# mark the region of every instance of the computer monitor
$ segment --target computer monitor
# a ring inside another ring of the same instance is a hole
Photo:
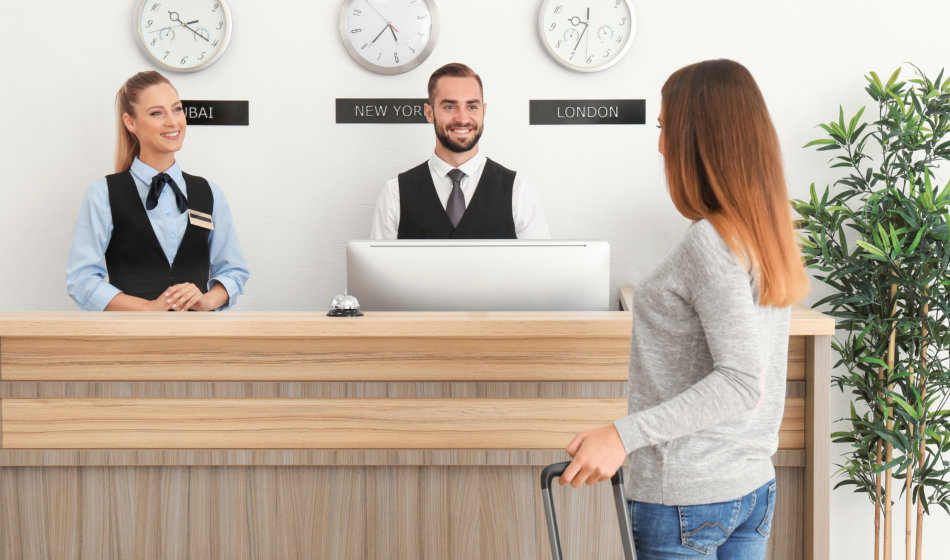
[[[347,245],[347,288],[359,301],[363,311],[517,311],[540,310],[609,310],[609,245],[606,241],[442,240],[408,240],[404,241],[350,241]]]

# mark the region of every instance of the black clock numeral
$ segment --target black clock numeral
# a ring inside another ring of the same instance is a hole
[[[429,14],[428,13],[423,15],[419,15],[415,18],[418,20],[423,20],[429,18]]]
[[[212,45],[210,45],[214,48],[218,46],[220,40],[216,39],[212,42]]]
[[[213,12],[215,12],[220,6],[220,4],[216,2],[213,4],[212,11]]]
[[[550,26],[549,27],[549,31],[551,31],[555,30],[556,26],[556,22],[552,22]]]
[[[377,60],[380,60],[381,59],[381,55],[382,53],[380,52],[377,57]]]
[[[224,25],[224,21],[222,20],[221,22],[220,20],[216,28],[218,30],[222,29],[222,28]]]
[[[358,9],[354,9],[353,11],[353,15],[357,16],[361,16],[362,15],[362,11]]]
[[[594,56],[592,55],[590,55],[587,59],[586,61],[588,64],[592,63]]]
[[[623,40],[624,39],[624,35],[622,34],[620,34],[617,39],[616,43],[620,44]]]
[[[573,60],[574,57],[576,53],[576,51],[573,51],[570,53],[569,60]]]
[[[369,44],[370,43],[365,43],[359,48],[362,50],[364,50]]]
[[[166,60],[170,53],[170,51],[165,51],[165,52],[162,58],[164,60]]]
[[[158,40],[157,38],[153,38],[150,44],[152,45],[150,46],[154,46],[156,45]]]
[[[411,46],[408,47],[411,52],[411,53],[415,54],[417,51]]]
[[[621,3],[622,0],[616,0],[615,3],[615,8],[618,8]]]
[[[556,43],[556,48],[560,48],[562,43],[561,40],[558,40]]]
[[[397,64],[401,61],[400,60],[398,56],[398,53],[394,53],[394,59]]]
[[[562,11],[563,7],[563,5],[557,5],[554,10],[553,12],[555,15],[558,14]]]
[[[603,56],[604,59],[607,59],[609,56],[611,52],[611,49],[607,49]]]
[[[186,56],[184,56],[180,61],[181,64],[183,65],[187,63],[188,57]]]
[[[356,28],[351,30],[351,34],[361,33],[362,31],[362,29],[360,28]]]
[[[149,28],[153,25],[154,21],[155,20],[149,19],[144,27]]]
[[[150,9],[152,12],[156,12],[160,9],[161,5],[160,3],[156,3],[152,5]]]
[[[198,59],[196,60],[200,61],[204,59],[206,55],[206,52],[202,52]]]
[[[627,23],[627,19],[626,17],[622,17],[620,25],[621,27],[625,25]]]

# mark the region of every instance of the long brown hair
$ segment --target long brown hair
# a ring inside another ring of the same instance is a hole
[[[128,114],[134,117],[134,104],[138,102],[141,92],[151,86],[164,83],[171,85],[168,79],[158,72],[154,71],[143,71],[129,78],[118,91],[116,97],[117,127],[117,136],[115,158],[115,173],[119,173],[129,169],[134,158],[139,154],[140,148],[138,140],[126,127],[123,121],[123,115]]]
[[[760,90],[748,70],[739,63],[729,60],[710,60],[684,67],[670,76],[662,88],[663,144],[666,176],[672,200],[678,211],[689,219],[708,219],[735,254],[746,261],[756,278],[760,304],[785,307],[804,298],[808,290],[808,280],[794,233],[778,138]]]

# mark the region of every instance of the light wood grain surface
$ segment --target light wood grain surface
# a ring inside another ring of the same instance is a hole
[[[509,449],[562,449],[579,431],[608,424],[626,414],[626,399],[192,399],[125,399],[4,399],[2,449],[113,449],[302,448]],[[781,448],[804,448],[804,399],[788,399],[780,435]]]
[[[481,381],[550,381],[569,382],[584,381],[625,382],[628,376],[629,338],[582,335],[570,337],[518,339],[448,338],[435,342],[430,338],[271,338],[267,339],[151,337],[120,338],[112,337],[71,338],[4,337],[0,363],[0,381],[74,382],[95,381],[178,381],[201,382],[230,381],[256,382],[269,381]],[[804,336],[792,336],[788,343],[788,380],[804,380]]]
[[[265,312],[189,313],[139,312],[40,312],[0,313],[0,337],[26,336],[51,337],[237,337],[262,338],[314,337],[451,337],[524,338],[584,335],[630,337],[630,314],[609,311],[575,312],[373,312],[357,318],[328,317],[323,313]]]
[[[550,558],[537,485],[538,466],[566,459],[563,447],[579,429],[609,422],[624,413],[631,316],[628,312],[554,313],[372,313],[361,319],[326,318],[322,313],[0,313],[0,559],[13,558],[453,558]],[[792,315],[786,407],[776,456],[779,499],[769,549],[769,559],[827,559],[827,424],[819,417],[827,404],[828,347],[833,320],[799,308]],[[619,558],[619,542],[607,485],[585,492],[557,493],[559,512],[572,529],[562,530],[567,558]]]
[[[547,560],[551,558],[540,495],[538,467],[383,467],[201,467],[21,468],[0,470],[0,489],[5,507],[0,509],[0,557],[4,560],[46,559],[57,560],[241,560],[386,559]],[[577,489],[556,487],[552,494],[559,517],[564,557],[574,560],[619,560],[621,547],[608,483]],[[777,473],[777,501],[768,553],[769,560],[801,560],[803,547],[801,520],[794,512],[801,507],[801,469],[780,469]]]

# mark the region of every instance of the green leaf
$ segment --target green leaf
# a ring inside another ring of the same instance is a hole
[[[802,147],[805,148],[817,145],[831,145],[838,148],[838,142],[833,139],[817,139],[809,142]]]
[[[877,247],[862,240],[857,240],[856,243],[859,246],[863,248],[867,251],[873,254],[881,257],[885,257],[885,253]]]
[[[885,362],[879,358],[871,356],[861,356],[860,361],[864,363],[873,364],[881,367],[886,370],[890,369],[886,362]]]
[[[897,68],[891,76],[888,81],[886,85],[887,88],[891,88],[894,84],[900,74],[901,68]]]

